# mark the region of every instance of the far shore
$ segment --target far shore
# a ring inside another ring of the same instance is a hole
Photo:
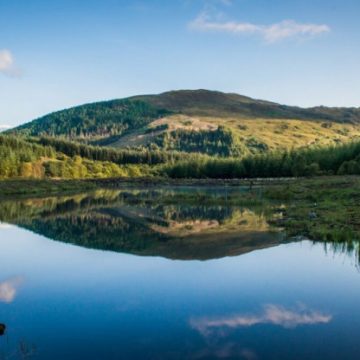
[[[34,196],[59,195],[71,192],[71,193],[92,190],[100,188],[142,187],[152,186],[174,186],[178,187],[182,186],[191,187],[191,186],[242,187],[241,186],[250,188],[254,187],[270,185],[279,185],[290,182],[296,182],[302,180],[299,178],[275,178],[243,179],[175,179],[150,177],[144,178],[140,177],[136,178],[129,178],[122,178],[86,179],[73,180],[55,179],[10,179],[0,180],[0,197],[19,196]]]

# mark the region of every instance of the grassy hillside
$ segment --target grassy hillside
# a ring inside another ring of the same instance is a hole
[[[155,149],[205,153],[210,155],[231,156],[241,156],[271,151],[306,147],[314,145],[328,145],[360,139],[360,108],[329,108],[321,107],[306,109],[281,105],[234,94],[203,90],[190,91],[190,90],[168,92],[158,95],[149,95],[84,105],[50,114],[10,131],[10,133],[34,136],[54,136],[95,145],[122,148],[126,147]]]

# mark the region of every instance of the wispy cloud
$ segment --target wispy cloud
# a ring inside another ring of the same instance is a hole
[[[332,316],[315,310],[309,309],[305,306],[299,306],[294,309],[284,308],[286,307],[270,304],[264,306],[262,314],[240,314],[227,317],[213,318],[199,318],[190,320],[190,325],[195,329],[205,336],[211,335],[214,330],[221,330],[227,328],[233,329],[241,327],[249,327],[260,324],[270,324],[280,326],[286,328],[294,328],[301,325],[307,325],[324,324],[328,323],[332,320]]]
[[[331,31],[330,26],[323,24],[299,23],[293,20],[285,20],[278,23],[267,25],[256,24],[248,22],[226,21],[221,21],[213,20],[207,12],[203,12],[195,19],[189,23],[189,28],[196,31],[209,32],[221,32],[242,35],[256,35],[261,37],[268,43],[274,43],[285,39],[294,38],[302,38],[315,36],[330,32]]]
[[[0,283],[0,302],[11,303],[15,298],[17,293],[17,289],[21,284],[24,280],[20,277],[15,277]]]
[[[17,77],[21,76],[21,70],[15,65],[15,61],[13,55],[10,51],[6,49],[2,49],[1,51],[0,49],[0,73],[1,73],[7,76],[13,77]]]

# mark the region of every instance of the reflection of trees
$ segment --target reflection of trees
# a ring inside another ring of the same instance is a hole
[[[0,360],[9,360],[26,359],[30,359],[34,357],[37,352],[36,345],[27,343],[25,340],[21,340],[16,343],[15,348],[11,349],[2,349],[0,352]],[[7,344],[7,348],[8,346],[10,348],[11,345]]]
[[[5,334],[6,326],[5,324],[0,323],[0,336],[3,336]]]
[[[265,207],[258,204],[242,207],[229,204],[229,195],[221,191],[210,191],[138,190],[100,190],[88,194],[28,200],[4,201],[0,204],[0,220],[15,224],[55,240],[92,248],[146,255],[156,255],[174,258],[198,258],[203,259],[233,255],[280,243],[280,237],[264,234],[269,228],[263,213],[267,211]],[[232,203],[242,200],[242,192],[232,192]]]
[[[344,242],[340,241],[336,241],[330,242],[328,241],[324,242],[324,248],[326,253],[330,252],[336,255],[341,254],[346,254],[348,257],[353,258],[358,269],[360,270],[360,245],[359,241],[353,240],[352,241],[351,239]]]

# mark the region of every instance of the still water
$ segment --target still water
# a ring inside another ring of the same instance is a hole
[[[0,204],[0,332],[0,359],[262,359],[358,359],[360,351],[360,276],[357,259],[351,253],[335,252],[330,245],[307,241],[292,241],[269,225],[270,213],[268,206],[258,203],[234,206],[233,198],[241,198],[241,190],[224,191],[212,189],[166,190],[158,191],[136,190],[104,191],[58,198],[7,200]]]

